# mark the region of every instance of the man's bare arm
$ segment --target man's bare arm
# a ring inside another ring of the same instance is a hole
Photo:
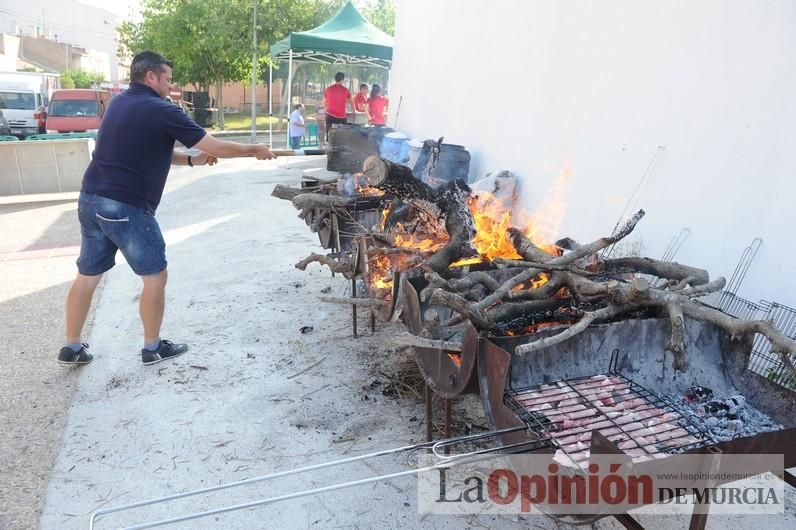
[[[184,152],[180,151],[174,150],[172,155],[172,159],[171,164],[174,165],[188,165],[188,154]]]

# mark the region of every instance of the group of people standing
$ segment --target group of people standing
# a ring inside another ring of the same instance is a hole
[[[364,83],[360,85],[358,94],[354,97],[349,90],[343,84],[345,77],[345,73],[339,72],[335,75],[335,83],[325,89],[322,105],[325,110],[325,130],[328,132],[334,124],[348,124],[347,113],[347,107],[350,101],[353,111],[353,124],[366,125],[385,127],[389,104],[389,99],[382,94],[382,89],[378,84],[374,84],[370,87]],[[290,127],[291,147],[296,150],[300,147],[301,139],[305,132],[305,127],[303,114],[304,106],[300,104],[296,104],[290,116]]]

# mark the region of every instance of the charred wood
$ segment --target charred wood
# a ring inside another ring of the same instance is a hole
[[[352,198],[347,198],[335,195],[329,195],[314,193],[305,193],[294,196],[291,201],[296,209],[315,208],[324,208],[328,209],[336,207],[344,207],[349,206],[355,203],[356,199]]]
[[[308,192],[306,189],[296,188],[291,187],[280,184],[277,184],[272,191],[271,196],[281,199],[286,200],[291,200],[297,196]]]
[[[673,262],[664,262],[650,258],[638,257],[628,257],[622,258],[605,260],[599,263],[599,270],[606,273],[625,272],[648,274],[670,280],[684,281],[693,286],[702,285],[709,282],[709,275],[707,271]],[[679,288],[685,288],[686,284]]]
[[[336,259],[313,253],[312,254],[295,264],[295,267],[303,271],[311,263],[315,262],[328,267],[333,272],[340,273],[350,279],[351,276],[346,276],[347,275],[353,275],[355,270],[355,264],[353,258],[343,257]]]

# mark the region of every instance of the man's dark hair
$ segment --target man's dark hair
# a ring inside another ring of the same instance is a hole
[[[173,68],[173,63],[167,60],[164,56],[152,51],[144,51],[135,55],[132,61],[130,69],[130,80],[133,82],[144,82],[147,71],[152,71],[158,74],[162,72],[163,64]]]
[[[304,106],[304,105],[300,103],[298,103],[293,106],[294,110],[305,107]]]
[[[345,79],[345,75],[343,72],[339,72],[337,73],[336,73],[334,78],[335,80],[335,82],[339,82]]]
[[[368,89],[368,85],[366,83],[362,83],[359,88],[361,89],[359,90],[364,89]]]

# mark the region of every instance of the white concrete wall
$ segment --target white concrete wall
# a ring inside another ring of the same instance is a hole
[[[83,175],[90,161],[95,141],[88,139],[73,139],[71,140],[49,140],[6,142],[0,142],[0,196],[12,195],[69,192],[80,191]]]
[[[473,156],[472,176],[507,167],[523,178],[525,208],[540,209],[562,170],[571,172],[567,206],[558,234],[586,241],[610,233],[660,146],[660,152],[637,199],[648,215],[635,231],[644,255],[660,258],[669,242],[685,226],[693,231],[675,260],[707,268],[713,277],[732,274],[744,248],[757,236],[765,240],[738,294],[751,299],[767,298],[796,307],[796,252],[794,244],[796,188],[796,0],[601,0],[494,0],[490,2],[402,0],[398,4],[394,58],[390,89],[393,115],[402,96],[399,129],[422,138],[445,135],[447,141],[466,145]]]

